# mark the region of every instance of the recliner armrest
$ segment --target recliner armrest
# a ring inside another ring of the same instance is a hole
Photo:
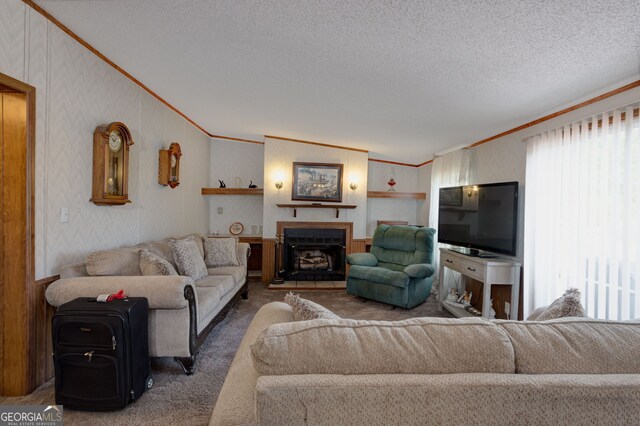
[[[374,267],[378,265],[378,260],[376,256],[370,253],[352,253],[347,256],[347,262],[351,265],[356,265]]]
[[[435,271],[434,267],[430,264],[413,264],[408,266],[403,270],[407,275],[413,278],[422,279],[433,275]]]

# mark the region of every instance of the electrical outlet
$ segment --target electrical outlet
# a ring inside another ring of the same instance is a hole
[[[505,302],[505,313],[506,313],[508,317],[509,315],[510,317],[511,311],[510,303],[509,302]]]

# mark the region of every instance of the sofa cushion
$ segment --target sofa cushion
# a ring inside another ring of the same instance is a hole
[[[496,321],[497,325],[505,331],[511,340],[515,353],[516,372],[524,374],[640,374],[640,359],[638,352],[640,345],[640,323],[607,321],[582,318],[563,318],[541,322]]]
[[[185,240],[190,239],[194,240],[202,258],[204,258],[204,253],[205,255],[203,242],[204,236],[201,234],[197,233],[192,233],[175,239],[181,240]]]
[[[378,283],[390,285],[401,288],[406,287],[409,281],[409,276],[403,272],[390,270],[382,267],[371,267],[356,265],[352,265],[350,268],[349,277],[361,279]]]
[[[226,267],[208,268],[208,275],[228,275],[232,276],[235,283],[236,284],[243,282],[246,276],[246,267],[242,266],[230,266]]]
[[[431,318],[415,318],[396,322],[349,320],[345,319],[333,320],[321,319],[273,325],[266,329],[252,346],[252,355],[255,369],[262,375],[316,374],[439,374],[480,372],[515,373],[513,348],[505,331],[488,320],[475,318],[453,319]]]
[[[294,320],[299,321],[317,319],[339,319],[340,317],[328,309],[319,304],[303,298],[296,294],[290,292],[285,296],[284,301],[292,307]]]
[[[527,320],[532,321],[541,321],[558,318],[567,317],[585,317],[585,311],[580,301],[580,291],[574,287],[566,291],[561,297],[557,299],[548,306],[537,309],[530,314]]]
[[[235,284],[233,277],[229,275],[209,275],[200,279],[195,282],[196,287],[215,287],[219,289],[220,293],[220,298],[224,297],[226,294],[234,288]]]
[[[166,260],[155,254],[150,252],[146,249],[140,249],[140,269],[143,275],[178,275],[176,269]]]
[[[99,251],[88,254],[86,261],[86,267],[87,273],[91,276],[141,276],[140,263],[140,256],[137,249],[133,248],[119,248],[119,249]]]
[[[204,242],[205,263],[208,268],[230,266],[239,266],[240,264],[238,257],[238,237],[207,237]]]
[[[61,266],[59,270],[60,277],[63,278],[82,277],[89,276],[86,266],[86,262],[76,262],[78,263],[69,264]]]
[[[197,328],[199,333],[206,327],[218,311],[218,307],[222,296],[219,288],[215,287],[196,287],[197,307],[197,322],[198,320]]]
[[[173,254],[173,251],[169,243],[169,239],[165,239],[156,241],[138,244],[135,248],[145,249],[154,254],[168,261],[175,268],[177,267],[175,261]]]
[[[177,269],[181,276],[188,276],[195,281],[207,275],[208,274],[206,266],[196,243],[193,238],[188,238],[183,240],[170,240],[169,243],[173,251],[173,255],[177,265]]]

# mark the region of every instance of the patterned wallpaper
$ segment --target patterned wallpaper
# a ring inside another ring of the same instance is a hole
[[[133,244],[150,239],[192,232],[206,232],[208,225],[208,205],[200,194],[200,187],[208,185],[209,138],[164,106],[19,0],[5,0],[0,5],[0,72],[36,86],[36,146],[35,241],[36,279],[56,274],[60,265],[82,259],[93,250]],[[127,206],[107,207],[90,204],[92,168],[92,137],[95,126],[114,121],[122,121],[130,128],[135,144],[131,149],[129,195],[133,203]],[[174,140],[182,145],[181,184],[175,191],[157,185],[158,150],[167,147]],[[64,207],[69,209],[69,223],[60,223],[60,210]]]

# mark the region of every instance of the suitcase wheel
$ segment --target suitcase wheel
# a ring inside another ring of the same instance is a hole
[[[147,380],[146,384],[146,388],[150,390],[153,385],[153,380],[150,376]]]

